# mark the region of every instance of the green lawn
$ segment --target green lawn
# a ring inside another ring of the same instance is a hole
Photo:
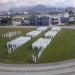
[[[38,63],[46,63],[53,62],[66,60],[75,58],[75,30],[62,29],[58,34],[52,41],[50,44],[51,45],[47,45],[49,46],[47,47],[38,61]]]
[[[8,58],[9,56],[7,52],[7,47],[6,46],[7,42],[16,38],[20,36],[22,36],[26,34],[26,33],[31,31],[35,29],[29,28],[0,28],[0,35],[5,33],[5,32],[14,31],[12,30],[17,31],[19,31],[20,29],[21,33],[20,35],[17,35],[11,38],[12,39],[7,38],[3,38],[0,36],[0,62],[3,62],[4,60],[4,62],[9,60],[10,61]]]
[[[52,41],[45,50],[38,61],[36,62],[39,63],[47,63],[52,62],[61,61],[69,59],[71,59],[75,58],[75,30],[63,29],[56,35],[57,36],[53,39],[52,40]],[[0,37],[0,62],[7,63],[11,63],[22,64],[33,63],[32,60],[31,56],[32,54],[32,43],[33,43],[38,39],[41,37],[43,37],[45,33],[49,30],[51,29],[47,29],[47,30],[43,32],[39,35],[34,38],[27,43],[16,49],[15,52],[14,52],[10,54],[7,53],[6,42],[22,35],[26,35],[24,34],[26,33],[33,30],[34,29],[19,28],[17,29],[14,30],[20,30],[22,31],[22,34],[17,36],[10,39],[5,39]],[[7,32],[11,30],[13,30],[15,29],[0,29],[0,34],[5,33],[3,32]]]
[[[39,39],[40,37],[43,37],[45,32],[46,32],[51,29],[49,29],[41,33],[42,33],[34,38],[33,38],[27,43],[18,48],[13,53],[9,54],[7,53],[6,42],[7,42],[7,40],[1,39],[2,41],[0,41],[0,44],[2,45],[2,47],[0,45],[1,49],[0,49],[0,61],[4,63],[17,63],[17,64],[20,64],[20,63],[33,63],[32,60],[31,56],[32,56],[32,43],[34,43],[37,39]],[[27,32],[29,29],[26,29],[27,30],[26,32],[25,31],[23,31],[23,34],[20,35],[23,35],[24,34],[25,35],[25,33],[27,33]],[[31,29],[30,29],[31,30]],[[5,43],[4,43],[5,42]]]

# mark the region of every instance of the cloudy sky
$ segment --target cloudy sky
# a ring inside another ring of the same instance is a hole
[[[2,10],[6,10],[12,7],[13,7],[17,6],[15,7],[25,6],[29,6],[41,4],[53,6],[62,7],[70,6],[75,7],[75,0],[0,0],[0,12]]]

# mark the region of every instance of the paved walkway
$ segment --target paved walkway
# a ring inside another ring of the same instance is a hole
[[[36,28],[41,26],[0,26],[0,28]],[[62,26],[63,28],[74,29],[75,29],[75,28],[74,24],[73,26]],[[50,29],[50,26],[49,27]],[[52,27],[52,26],[51,25],[51,27]]]
[[[38,64],[32,65],[34,64],[30,65],[17,65],[9,64],[11,65],[5,64],[0,64],[0,75],[75,75],[75,58],[74,60],[70,60],[62,62],[47,64]]]
[[[64,28],[71,29],[75,29],[75,26],[61,26]]]

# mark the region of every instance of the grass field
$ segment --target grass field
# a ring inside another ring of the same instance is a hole
[[[58,61],[62,61],[64,60],[71,59],[75,58],[75,41],[74,43],[75,39],[75,30],[63,29],[56,35],[57,36],[53,39],[52,40],[52,41],[45,50],[41,56],[37,63],[46,63]],[[6,42],[15,38],[19,36],[21,35],[19,35],[10,39],[4,39],[0,37],[0,62],[7,63],[13,63],[20,64],[33,63],[32,60],[31,56],[32,54],[32,48],[31,46],[33,42],[34,42],[39,38],[44,36],[44,33],[48,31],[49,30],[51,29],[49,29],[43,32],[39,35],[34,38],[32,38],[32,40],[25,44],[15,50],[16,51],[10,54],[7,53]],[[15,30],[21,30],[22,32],[21,36],[22,35],[26,35],[24,34],[26,33],[33,30],[34,29],[28,29],[22,28],[18,29],[20,28],[16,29]],[[15,29],[0,29],[0,34],[4,34],[2,33],[7,32],[11,30],[13,30]]]
[[[9,54],[7,53],[6,42],[9,40],[7,39],[2,39],[1,37],[0,41],[1,39],[0,44],[1,45],[0,48],[1,46],[0,53],[0,61],[4,63],[18,63],[16,64],[25,63],[32,63],[32,57],[31,59],[32,53],[32,43],[33,43],[38,39],[44,35],[44,33],[48,31],[49,29],[43,32],[39,35],[34,38],[30,39],[32,40],[27,43],[16,49],[13,53]],[[26,33],[32,30],[33,29],[24,29],[22,34],[20,35],[25,35],[25,33]],[[8,29],[5,29],[6,32]],[[10,40],[13,39],[12,37]],[[3,30],[3,29],[2,28],[2,30]],[[24,31],[25,30],[27,31]]]
[[[20,36],[22,36],[26,34],[26,33],[31,31],[35,29],[33,29],[29,28],[31,29],[27,28],[0,28],[0,35],[4,33],[11,31],[19,31],[20,29],[21,33],[20,35],[17,35],[11,38],[12,39],[7,38],[3,38],[0,36],[0,62],[7,62],[7,63],[11,60],[7,59],[11,56],[9,55],[8,55],[7,51],[7,47],[6,46],[7,42],[16,38]]]
[[[38,62],[39,63],[46,63],[53,62],[66,60],[75,58],[75,30],[62,29],[58,34],[52,41],[50,44],[43,53]]]

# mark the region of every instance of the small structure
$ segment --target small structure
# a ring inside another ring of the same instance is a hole
[[[44,27],[39,27],[38,26],[37,31],[45,31],[47,28],[47,26],[42,26]]]
[[[27,36],[31,37],[31,38],[36,36],[42,32],[40,31],[34,30],[36,31],[32,31],[26,34]]]
[[[44,50],[49,44],[51,41],[51,39],[45,38],[41,38],[39,39],[35,42],[32,44],[33,51],[32,58],[35,63],[37,60],[37,58],[38,60]]]
[[[55,37],[55,35],[59,32],[57,31],[47,31],[49,32],[45,33],[45,37],[47,38],[51,38]]]
[[[7,42],[8,53],[11,53],[12,52],[17,48],[26,43],[30,40],[31,40],[31,37],[26,37],[20,36],[22,37],[17,38],[14,40]]]
[[[11,38],[17,35],[21,34],[21,31],[12,31],[2,34],[1,35],[2,38]]]
[[[17,26],[21,25],[21,20],[17,19],[16,19],[12,21],[12,25]]]

